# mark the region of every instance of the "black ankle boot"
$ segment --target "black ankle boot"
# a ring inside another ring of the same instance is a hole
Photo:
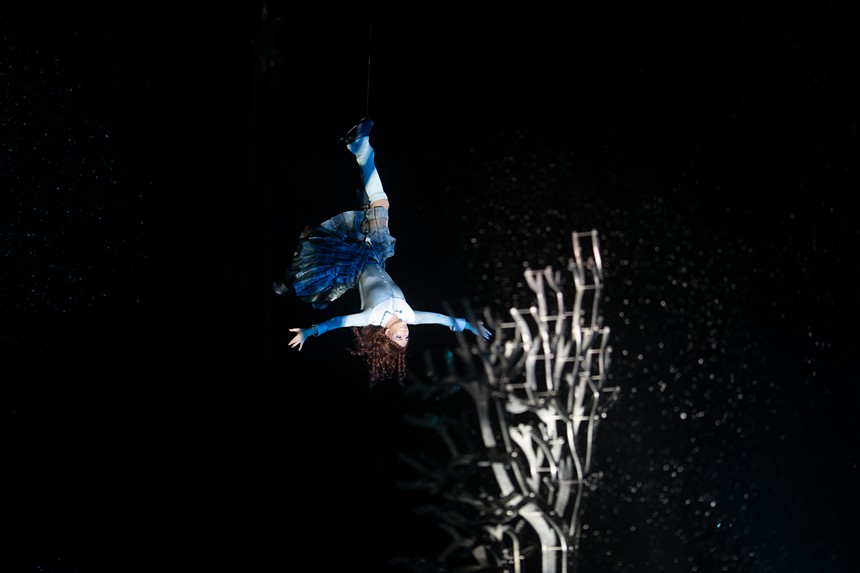
[[[360,122],[353,126],[341,140],[344,144],[348,145],[361,137],[368,136],[374,124],[372,119],[365,117],[360,120]]]

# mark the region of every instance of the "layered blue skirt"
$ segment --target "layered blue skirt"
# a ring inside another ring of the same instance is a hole
[[[306,237],[301,237],[293,255],[284,286],[299,299],[317,309],[322,309],[356,285],[362,270],[367,264],[375,264],[384,269],[386,260],[395,254],[395,238],[390,235],[388,227],[388,211],[379,206],[355,211],[347,211],[334,216],[321,224]]]

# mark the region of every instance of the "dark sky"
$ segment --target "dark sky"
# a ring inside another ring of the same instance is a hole
[[[102,9],[34,6],[23,14],[0,7],[0,212],[3,266],[0,324],[4,470],[9,486],[4,571],[291,571],[307,558],[320,570],[387,569],[391,556],[428,550],[432,539],[394,483],[405,473],[398,453],[421,451],[422,437],[406,428],[400,414],[416,404],[391,384],[370,391],[338,331],[308,342],[300,354],[288,349],[289,326],[306,326],[359,303],[352,293],[322,313],[273,295],[302,227],[354,206],[355,166],[338,140],[364,113],[373,116],[377,163],[392,203],[392,230],[399,243],[389,269],[416,309],[487,308],[495,317],[532,303],[521,282],[523,268],[565,267],[572,231],[598,230],[606,268],[604,321],[612,329],[612,381],[622,389],[600,430],[595,465],[602,478],[585,505],[580,567],[583,572],[855,571],[858,464],[856,347],[858,258],[856,62],[850,54],[850,20],[830,3],[789,3],[774,9],[695,2],[678,11],[610,4],[597,8],[438,9],[291,8],[273,3],[264,22],[260,5],[192,8],[141,2]],[[414,333],[415,344],[439,352],[454,341],[444,332]]]

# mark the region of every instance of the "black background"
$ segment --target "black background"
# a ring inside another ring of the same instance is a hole
[[[393,569],[390,558],[438,550],[436,531],[413,515],[413,500],[394,485],[407,473],[398,455],[430,446],[401,419],[415,404],[394,385],[368,389],[364,372],[345,353],[346,335],[336,331],[291,352],[288,330],[356,307],[354,292],[321,314],[273,295],[301,228],[355,205],[355,165],[338,140],[366,112],[376,120],[372,139],[392,209],[391,226],[399,247],[388,267],[415,308],[442,311],[442,305],[486,307],[499,318],[532,300],[521,282],[523,267],[565,266],[572,232],[598,229],[606,267],[605,322],[612,330],[612,381],[622,389],[599,434],[595,464],[602,477],[585,502],[581,571],[856,571],[857,398],[857,107],[849,19],[831,4],[732,7],[698,2],[673,10],[610,4],[597,8],[347,7],[287,7],[230,3],[220,7],[139,3],[84,9],[39,4],[24,12],[0,8],[2,299],[3,472],[7,479],[3,571],[259,571]],[[414,346],[439,352],[453,342],[450,333],[413,329]]]

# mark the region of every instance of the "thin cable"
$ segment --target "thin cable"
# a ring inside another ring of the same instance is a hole
[[[366,105],[364,117],[369,117],[370,87],[370,78],[371,56],[372,34],[372,9],[368,29],[368,48],[367,71]]]

